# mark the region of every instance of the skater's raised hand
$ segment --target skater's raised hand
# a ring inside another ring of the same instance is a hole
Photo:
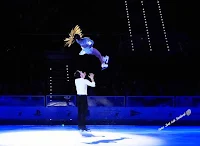
[[[91,79],[95,78],[94,77],[94,74],[92,73],[90,73],[88,77]]]

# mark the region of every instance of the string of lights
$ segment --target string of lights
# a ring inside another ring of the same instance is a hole
[[[53,87],[52,82],[53,78],[50,76],[49,79],[49,92],[50,90],[49,94],[52,95],[52,90],[53,92],[52,85]],[[52,96],[50,96],[50,101],[52,101],[51,98],[52,100]],[[48,69],[51,71],[52,71],[52,68]]]
[[[125,2],[126,13],[127,15],[128,27],[130,36],[131,46],[133,52],[134,50],[134,46],[132,38],[131,24],[129,17],[130,19],[128,8],[128,4],[126,0]]]
[[[69,69],[67,64],[66,66],[67,78],[67,82],[71,81],[69,79]]]
[[[151,41],[149,32],[148,25],[146,17],[146,12],[144,8],[144,4],[143,0],[141,0],[142,10],[143,10],[143,14],[145,25],[147,37],[150,50],[151,52],[152,50]]]
[[[168,50],[169,52],[170,50],[170,46],[169,48],[168,40],[165,28],[165,26],[164,22],[161,8],[160,3],[160,2],[161,1],[157,0],[157,3],[159,11],[161,21],[163,29],[164,36],[165,38],[166,46]]]

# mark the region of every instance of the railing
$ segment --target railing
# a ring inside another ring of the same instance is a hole
[[[23,95],[0,95],[0,106],[46,106],[46,101],[45,96],[41,95],[41,96]]]
[[[200,96],[88,96],[88,102],[89,106],[108,107],[200,107]],[[31,106],[44,107],[61,106],[76,106],[76,95],[48,95],[44,96],[44,95],[39,96],[25,95],[19,96],[21,95],[0,95],[0,106]]]

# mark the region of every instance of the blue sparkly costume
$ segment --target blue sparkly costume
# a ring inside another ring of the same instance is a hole
[[[82,50],[79,54],[80,55],[88,54],[89,55],[93,55],[95,56],[100,60],[101,64],[105,64],[105,62],[108,63],[108,58],[109,60],[108,56],[104,57],[103,57],[99,51],[97,49],[93,48],[94,42],[94,41],[87,37],[83,37],[85,38],[82,38],[79,40],[76,39],[76,42],[81,46]]]
[[[85,38],[81,38],[80,40],[76,40],[76,42],[80,45],[82,49],[85,53],[86,54],[92,54],[94,47],[93,49],[94,41],[87,37],[83,37]]]
[[[103,57],[99,51],[93,47],[94,43],[94,41],[87,37],[83,37],[82,31],[78,25],[76,25],[71,31],[68,38],[65,38],[65,46],[67,45],[69,48],[74,42],[75,39],[76,41],[79,45],[80,45],[82,49],[80,53],[78,54],[81,55],[87,54],[89,55],[93,55],[95,56],[100,60],[102,69],[104,69],[108,67],[109,56],[105,56]]]

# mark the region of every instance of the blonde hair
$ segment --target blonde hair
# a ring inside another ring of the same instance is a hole
[[[76,25],[75,28],[73,28],[69,34],[69,37],[67,38],[65,38],[64,43],[65,41],[65,45],[63,46],[67,46],[70,47],[74,42],[74,37],[77,33],[80,37],[83,37],[82,31],[78,25]]]

